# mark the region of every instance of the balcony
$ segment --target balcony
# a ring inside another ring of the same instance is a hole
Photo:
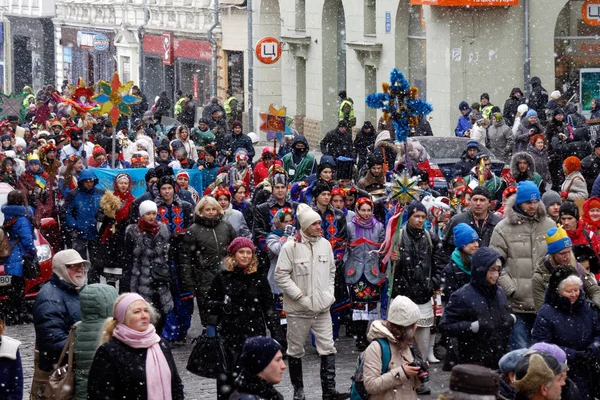
[[[51,18],[55,16],[55,0],[8,0],[8,7],[6,15],[15,16],[37,18]]]

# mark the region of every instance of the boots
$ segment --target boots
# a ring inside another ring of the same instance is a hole
[[[294,390],[294,395],[293,400],[305,400],[303,385],[302,359],[289,356],[288,359],[288,364],[290,377]]]
[[[320,372],[322,391],[322,396],[323,400],[340,400],[349,399],[350,395],[349,393],[340,393],[336,391],[335,386],[335,378],[336,374],[335,367],[335,354],[330,354],[326,356],[321,356],[321,367]]]
[[[428,362],[431,363],[438,363],[441,361],[435,357],[434,350],[434,344],[435,346],[434,339],[434,338],[433,335],[430,341],[428,355]]]

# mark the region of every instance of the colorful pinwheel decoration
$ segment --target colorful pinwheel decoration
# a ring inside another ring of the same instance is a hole
[[[100,106],[99,114],[109,114],[112,124],[113,124],[115,127],[121,114],[128,116],[131,116],[131,109],[130,105],[140,102],[142,98],[129,94],[134,82],[130,81],[124,84],[121,83],[119,77],[118,72],[115,72],[111,83],[101,80],[97,83],[102,93],[95,95],[90,99],[101,105]]]
[[[24,94],[7,94],[0,92],[0,119],[4,119],[10,115],[17,116],[22,120],[23,120],[28,110],[23,106]]]
[[[405,168],[400,174],[394,173],[392,175],[393,182],[391,188],[390,199],[396,199],[401,204],[407,204],[413,201],[418,201],[418,196],[421,191],[417,186],[418,180],[416,177],[410,177],[407,170]]]
[[[391,71],[390,78],[390,83],[382,83],[383,93],[374,93],[367,96],[366,102],[369,107],[382,109],[384,119],[392,121],[398,142],[405,142],[409,134],[410,127],[414,127],[419,125],[419,116],[426,115],[430,113],[433,109],[431,105],[425,101],[419,98],[419,92],[418,88],[411,86],[402,73],[395,68]]]
[[[286,118],[286,107],[282,107],[278,109],[272,104],[270,104],[268,113],[260,113],[262,123],[259,129],[267,133],[267,140],[272,140],[283,141],[283,133],[291,133],[291,130],[289,126],[290,121]]]

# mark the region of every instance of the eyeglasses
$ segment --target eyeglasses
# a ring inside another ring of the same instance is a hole
[[[75,264],[67,265],[66,267],[71,270],[75,270],[86,269],[86,265],[83,263],[78,263],[80,264]]]

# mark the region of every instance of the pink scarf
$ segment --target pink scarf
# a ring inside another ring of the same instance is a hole
[[[147,348],[147,352],[145,369],[146,373],[147,396],[148,400],[172,400],[171,385],[171,372],[165,356],[160,347],[160,338],[157,334],[154,326],[150,324],[146,331],[140,332],[132,329],[123,324],[127,308],[135,301],[144,299],[136,294],[129,294],[117,304],[114,316],[119,322],[112,335],[125,344],[133,348]]]

